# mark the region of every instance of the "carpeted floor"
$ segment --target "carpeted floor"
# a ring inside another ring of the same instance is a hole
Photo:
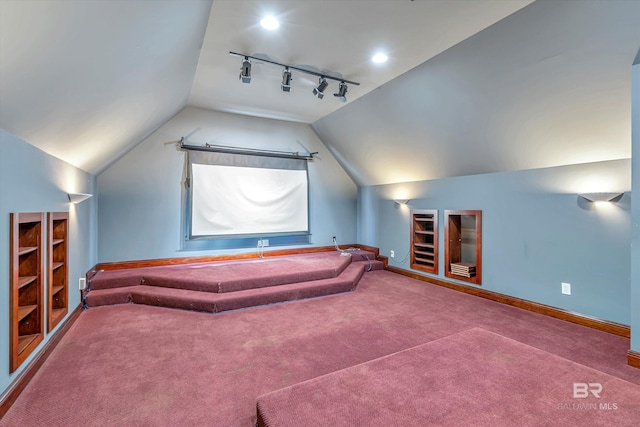
[[[84,312],[1,422],[1,426],[105,426],[109,425],[156,426],[253,426],[256,419],[256,399],[260,395],[332,372],[473,328],[479,327],[639,385],[640,370],[626,366],[627,339],[622,338],[421,282],[385,271],[366,273],[355,291],[338,295],[217,314],[209,314],[136,305],[128,305],[94,308]],[[517,419],[494,419],[493,425],[517,426]],[[584,378],[575,378],[575,382],[589,382]],[[567,394],[571,392],[572,384],[567,384]],[[504,395],[506,405],[513,400]]]

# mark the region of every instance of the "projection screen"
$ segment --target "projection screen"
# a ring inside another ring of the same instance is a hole
[[[228,238],[257,236],[261,237],[297,234],[308,234],[308,189],[307,166],[305,160],[271,158],[221,153],[193,153],[191,157],[191,238]]]

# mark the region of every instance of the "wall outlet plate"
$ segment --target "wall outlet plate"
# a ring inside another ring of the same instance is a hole
[[[567,295],[571,295],[571,284],[569,283],[562,282],[561,284],[561,288],[562,294]]]
[[[394,258],[395,254],[393,250],[391,250],[390,253],[390,257],[393,258]]]
[[[86,288],[86,278],[79,278],[79,290],[85,290]]]

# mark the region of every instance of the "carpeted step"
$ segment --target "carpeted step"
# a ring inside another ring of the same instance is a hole
[[[373,260],[369,261],[354,261],[353,264],[361,264],[365,266],[364,269],[365,272],[374,271],[384,270],[384,263],[381,261],[376,260]]]
[[[351,291],[355,289],[364,272],[363,266],[354,263],[349,265],[339,277],[328,279],[324,279],[266,288],[261,288],[235,292],[231,293],[219,294],[219,298],[216,304],[216,310],[219,312],[254,306],[328,295],[343,292]]]
[[[131,297],[133,291],[139,287],[139,285],[134,286],[129,286],[123,287],[92,290],[86,294],[84,304],[89,307],[94,307],[98,306],[122,304],[132,302]]]
[[[207,312],[219,312],[268,304],[327,295],[353,290],[364,273],[364,263],[354,263],[347,266],[340,276],[334,278],[314,280],[297,283],[244,290],[226,293],[215,293],[164,287],[141,285],[110,289],[91,290],[87,295],[86,302],[89,307],[104,305],[119,304],[131,302],[140,304]]]
[[[304,281],[325,279],[339,276],[352,261],[351,257],[340,256],[337,251],[320,254],[301,255],[293,257],[276,257],[237,261],[176,265],[123,270],[101,271],[90,282],[90,289],[98,290],[141,285],[176,288],[180,289],[219,293],[296,283]]]

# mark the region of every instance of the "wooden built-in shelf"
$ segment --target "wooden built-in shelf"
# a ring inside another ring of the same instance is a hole
[[[48,259],[47,263],[48,283],[47,330],[52,331],[55,327],[64,317],[67,313],[68,309],[68,220],[69,216],[67,212],[51,212],[47,214],[47,225]]]
[[[38,309],[38,305],[29,305],[27,306],[19,306],[18,309],[18,321],[20,322],[26,317],[33,312]]]
[[[21,256],[21,255],[25,255],[38,250],[38,247],[19,247],[18,251],[18,255]]]
[[[10,341],[9,345],[10,359],[10,372],[14,372],[37,347],[43,339],[44,333],[44,303],[43,262],[44,213],[11,213],[10,218],[10,266]]]
[[[437,248],[438,242],[438,210],[411,210],[411,241],[410,260],[411,268],[423,271],[438,274],[438,252]]]
[[[38,277],[36,276],[25,276],[23,277],[19,277],[18,280],[18,287],[19,289],[30,284],[32,282],[36,280],[37,280]]]
[[[482,283],[482,210],[445,210],[445,276],[479,285]]]
[[[32,343],[36,340],[38,340],[41,335],[39,334],[33,334],[31,335],[23,335],[18,338],[18,353],[20,354],[24,353],[27,348],[29,348]]]
[[[66,308],[63,308],[59,309],[53,309],[52,312],[52,317],[58,321],[67,313],[67,309]]]

